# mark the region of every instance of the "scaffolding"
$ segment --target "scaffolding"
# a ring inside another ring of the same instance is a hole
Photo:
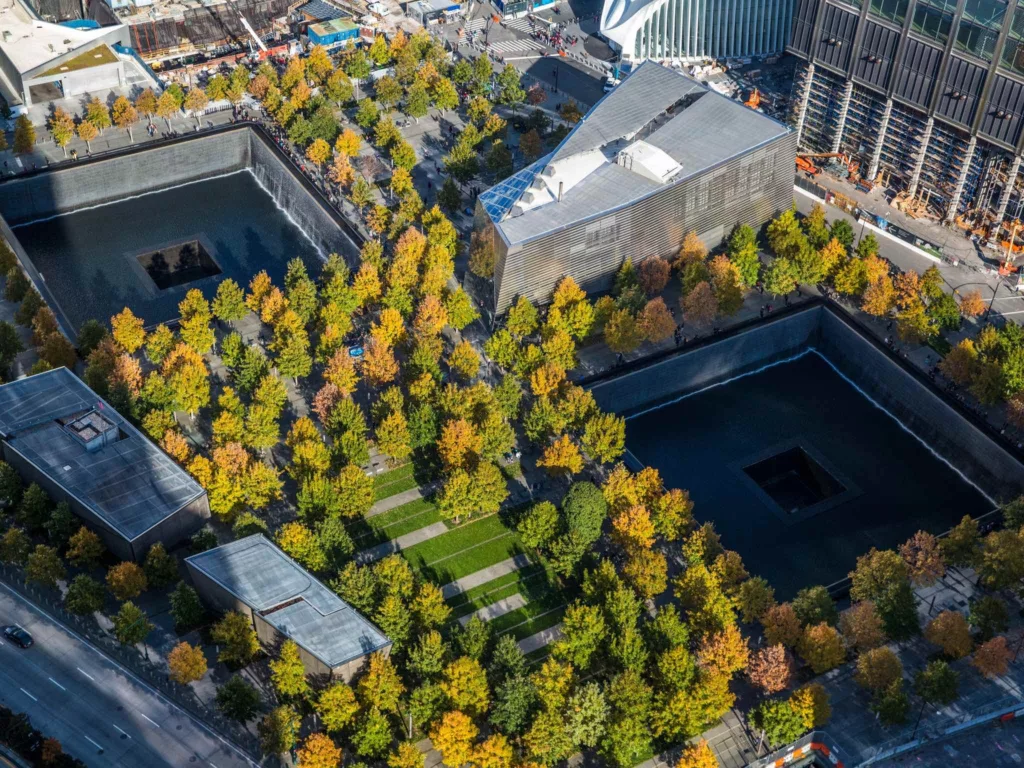
[[[869,169],[873,153],[882,133],[881,129],[886,103],[884,99],[879,99],[866,90],[855,85],[852,91],[846,118],[840,150],[849,157],[857,159],[864,174]]]
[[[925,129],[926,119],[924,115],[898,103],[893,103],[888,128],[884,137],[881,152],[879,166],[884,172],[887,186],[897,191],[902,191],[908,188],[920,151]]]
[[[839,129],[846,84],[844,78],[822,69],[817,69],[811,77],[810,91],[805,114],[803,131],[800,143],[801,147],[816,152],[832,152],[833,141]]]

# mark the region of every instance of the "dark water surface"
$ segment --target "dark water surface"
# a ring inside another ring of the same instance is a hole
[[[627,446],[641,463],[658,467],[667,486],[688,489],[695,504],[694,515],[700,522],[713,521],[725,547],[738,551],[752,574],[764,576],[775,588],[779,599],[788,599],[801,587],[836,582],[854,567],[856,557],[874,546],[881,549],[898,545],[919,529],[941,534],[967,514],[975,516],[992,508],[986,498],[870,401],[814,353],[712,389],[627,421]],[[796,446],[803,448],[840,481],[847,492],[804,512],[790,513],[775,505],[742,468]]]
[[[199,288],[211,299],[219,283],[230,276],[244,288],[255,273],[265,269],[276,284],[281,285],[288,260],[301,256],[315,278],[320,264],[314,247],[291,222],[249,172],[244,171],[86,210],[19,227],[14,231],[75,330],[88,318],[107,320],[127,305],[149,325],[177,318],[177,305],[190,288]],[[178,241],[200,239],[220,268],[221,274],[159,291],[136,257]]]

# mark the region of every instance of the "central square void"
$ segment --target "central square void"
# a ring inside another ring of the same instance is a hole
[[[219,282],[230,277],[244,288],[260,270],[266,270],[274,282],[281,286],[289,259],[300,257],[315,278],[321,266],[318,251],[247,169],[155,192],[14,226],[13,230],[75,331],[89,318],[104,322],[127,306],[149,325],[178,318],[178,304],[190,288],[198,288],[211,299]],[[140,164],[148,162],[143,152],[136,159]]]
[[[698,522],[712,521],[725,547],[739,552],[750,574],[764,576],[773,586],[780,601],[791,598],[801,587],[836,583],[853,569],[857,557],[872,548],[896,547],[920,528],[938,534],[955,525],[964,515],[978,516],[991,508],[984,496],[838,372],[815,351],[705,390],[627,419],[627,447],[640,463],[658,468],[667,487],[688,489]]]
[[[187,241],[166,246],[154,251],[149,251],[136,257],[149,276],[160,290],[187,284],[222,273],[201,239],[192,239]]]
[[[804,510],[831,498],[845,491],[845,486],[825,469],[801,447],[794,447],[747,466],[743,470],[783,511],[790,514]]]

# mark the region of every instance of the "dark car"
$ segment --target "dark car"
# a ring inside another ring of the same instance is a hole
[[[33,640],[30,634],[25,630],[17,626],[6,626],[3,631],[5,638],[22,648],[28,648],[33,645]]]

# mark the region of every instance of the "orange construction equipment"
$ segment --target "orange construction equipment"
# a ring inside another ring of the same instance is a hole
[[[758,109],[761,100],[761,96],[758,88],[754,87],[752,90],[748,98],[744,103],[744,105],[752,109]]]
[[[818,175],[820,171],[815,164],[808,160],[803,156],[798,155],[796,158],[796,163],[797,169],[812,175]]]

